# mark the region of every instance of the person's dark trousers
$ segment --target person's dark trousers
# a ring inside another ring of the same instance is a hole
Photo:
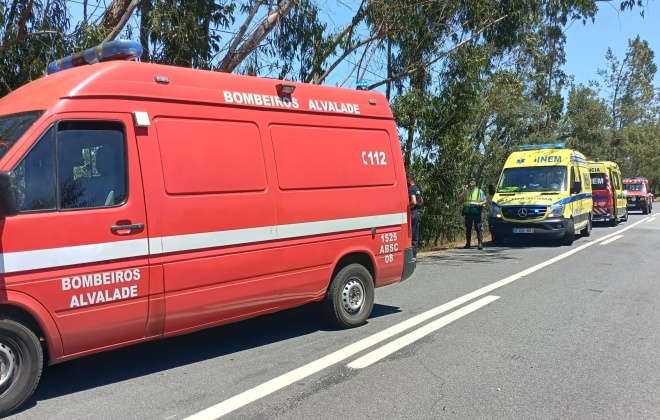
[[[479,247],[481,247],[483,242],[482,217],[481,213],[469,213],[465,215],[466,242],[466,245],[469,246],[471,242],[472,230],[472,226],[474,225],[477,235],[478,239]]]
[[[413,258],[415,258],[416,260],[418,245],[419,235],[418,230],[419,232],[419,223],[420,219],[418,210],[411,210],[412,238],[412,244]]]

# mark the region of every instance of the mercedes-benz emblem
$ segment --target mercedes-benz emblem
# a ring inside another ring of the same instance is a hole
[[[520,208],[518,211],[518,216],[522,218],[527,217],[528,213],[527,209],[525,208]]]

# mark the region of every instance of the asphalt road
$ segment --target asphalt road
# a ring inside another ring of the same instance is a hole
[[[367,325],[351,330],[328,330],[313,305],[187,335],[82,358],[46,368],[35,395],[12,419],[198,419],[223,417],[229,419],[630,419],[659,419],[660,409],[660,216],[632,214],[629,221],[615,228],[595,226],[590,238],[578,238],[571,247],[521,242],[501,247],[486,246],[484,250],[451,250],[422,257],[411,280],[377,290],[374,311]]]

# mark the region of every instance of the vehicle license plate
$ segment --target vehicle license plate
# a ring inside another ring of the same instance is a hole
[[[513,233],[525,233],[529,234],[530,233],[534,233],[534,228],[513,228]]]

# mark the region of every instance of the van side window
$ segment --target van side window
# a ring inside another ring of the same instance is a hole
[[[53,126],[46,131],[46,132],[18,165],[14,170],[16,176],[19,192],[19,205],[21,211],[56,210],[56,187],[55,164],[55,139]]]
[[[617,190],[621,188],[621,183],[619,175],[620,174],[615,172],[614,175],[614,181],[615,187]]]
[[[60,208],[65,209],[104,207],[119,205],[125,202],[127,197],[126,154],[125,139],[123,126],[119,123],[111,122],[68,121],[58,124],[58,162],[60,201]]]
[[[60,210],[114,206],[126,203],[127,193],[126,152],[124,129],[121,123],[100,121],[63,121],[48,129],[15,169],[19,189],[20,211]]]

